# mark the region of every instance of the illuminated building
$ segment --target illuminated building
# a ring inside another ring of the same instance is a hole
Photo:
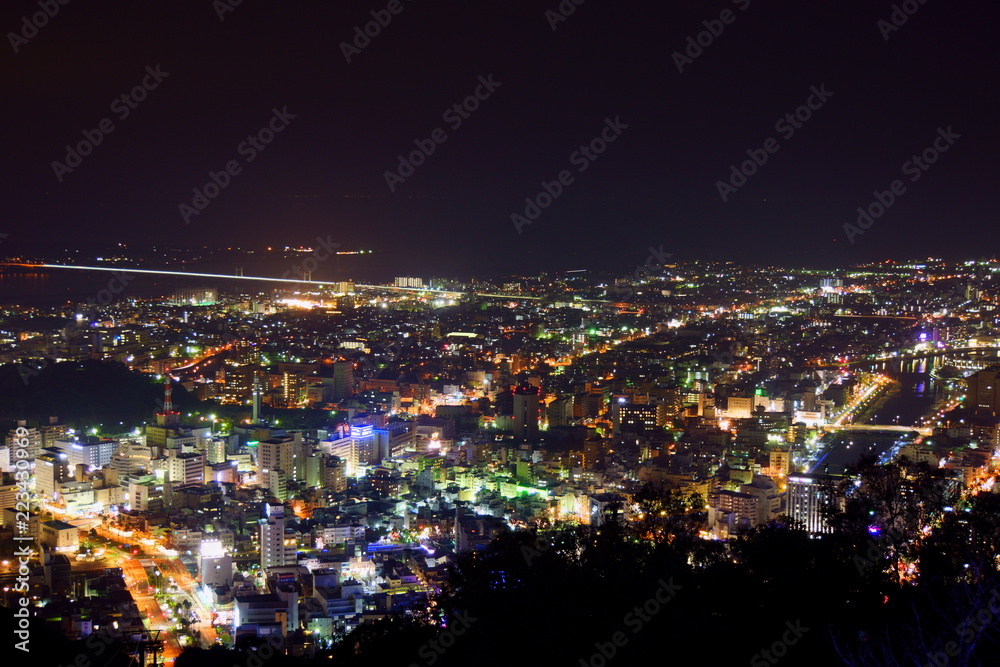
[[[289,409],[293,409],[301,407],[306,403],[309,381],[307,377],[304,373],[293,371],[285,371],[282,375],[282,395],[283,407]]]
[[[202,540],[200,547],[199,576],[202,584],[206,586],[222,586],[231,587],[233,583],[233,574],[232,557],[226,553],[221,540]]]
[[[379,467],[370,474],[368,478],[374,491],[382,498],[392,498],[398,496],[400,485],[400,480],[393,472],[385,468]]]
[[[69,456],[60,449],[52,448],[45,448],[40,450],[35,462],[35,484],[36,492],[57,501],[61,483],[70,480]]]
[[[788,477],[788,514],[791,519],[802,523],[807,531],[813,535],[833,532],[823,515],[824,509],[829,506],[834,499],[834,492],[837,484],[841,478],[837,476],[818,474],[795,474]]]
[[[173,295],[165,302],[169,305],[182,306],[188,305],[201,306],[208,306],[215,305],[218,301],[218,294],[215,288],[204,287],[200,288],[181,288],[175,291]]]
[[[630,404],[626,403],[613,403],[612,423],[617,432],[638,434],[654,432],[658,430],[657,419],[657,406],[653,405]]]
[[[254,382],[254,378],[259,376],[262,372],[259,366],[252,364],[246,364],[233,368],[227,368],[225,374],[225,386],[221,398],[223,403],[232,404],[243,404],[251,398]]]
[[[218,464],[226,462],[226,442],[222,439],[216,438],[208,441],[206,450],[207,462],[210,464]]]
[[[406,277],[396,277],[394,281],[394,287],[419,288],[425,287],[422,278]]]
[[[745,530],[756,525],[759,511],[760,498],[749,494],[726,490],[716,490],[708,494],[707,501],[709,508],[708,522],[710,527],[715,527],[720,523],[724,523],[727,529],[721,533],[717,530],[717,535],[722,536],[734,530]]]
[[[350,437],[353,442],[354,450],[357,463],[362,464],[369,464],[378,462],[378,454],[375,435],[373,426],[369,425],[358,425],[356,426],[351,426]]]
[[[100,438],[92,436],[85,436],[75,442],[64,440],[57,441],[55,446],[67,454],[70,467],[83,464],[88,467],[99,468],[109,464],[113,455],[116,451],[119,443],[114,440]]]
[[[182,485],[199,484],[204,483],[204,459],[203,452],[178,454],[167,458],[167,470],[166,481],[176,482]],[[177,450],[169,450],[173,453]]]
[[[322,484],[325,489],[331,492],[338,493],[347,489],[347,483],[346,466],[344,460],[336,456],[327,456],[322,470],[323,482]]]
[[[48,444],[43,442],[42,435],[38,429],[34,427],[27,427],[27,422],[23,420],[17,422],[19,428],[23,428],[26,432],[21,435],[17,435],[17,429],[11,429],[7,432],[6,441],[7,447],[12,451],[22,447],[28,451],[28,461],[37,458],[40,449],[44,447],[54,447],[55,443]],[[21,445],[24,440],[28,441]]]
[[[769,453],[769,476],[780,479],[786,476],[790,472],[791,458],[791,454],[789,449],[782,448],[772,449]]]
[[[52,520],[40,524],[40,545],[49,547],[58,552],[71,552],[76,550],[79,546],[79,529],[74,525],[58,520]]]
[[[259,540],[261,567],[264,568],[296,564],[296,547],[294,533],[286,537],[284,506],[267,503],[264,507],[264,516],[259,521]]]

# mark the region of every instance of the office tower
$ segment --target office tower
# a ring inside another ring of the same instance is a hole
[[[258,448],[258,480],[261,487],[269,489],[272,495],[282,501],[287,500],[287,483],[293,477],[294,465],[294,448],[295,442],[293,438],[283,437],[266,440],[259,443]]]
[[[512,427],[515,437],[530,441],[538,440],[539,410],[539,388],[531,386],[521,386],[514,391],[513,400],[514,401]]]
[[[42,448],[35,459],[35,488],[37,493],[56,500],[62,483],[70,479],[69,456],[59,448]]]
[[[347,479],[345,462],[340,457],[327,455],[325,457],[324,466],[322,471],[323,479],[323,486],[328,492],[339,493],[345,491],[347,487]]]
[[[342,400],[354,396],[355,392],[355,386],[353,374],[353,362],[339,361],[334,363],[333,368],[333,385],[331,395],[332,400]]]
[[[284,371],[282,375],[282,395],[283,407],[290,409],[302,408],[307,399],[308,383],[308,379],[304,373],[297,371]]]
[[[175,482],[179,485],[191,485],[204,483],[204,471],[205,461],[203,452],[195,453],[180,453],[167,458],[167,470],[166,481]]]
[[[266,503],[264,507],[263,517],[259,521],[260,535],[259,533],[261,567],[265,568],[277,566],[292,565],[296,564],[296,549],[294,533],[287,537],[285,533],[285,524],[284,505]]]
[[[975,413],[992,416],[996,416],[1000,411],[1000,382],[997,381],[1000,374],[1000,366],[991,366],[968,377],[968,386],[965,401],[965,407]]]
[[[9,430],[6,436],[6,443],[8,448],[12,451],[23,448],[27,450],[28,454],[28,460],[35,459],[43,447],[53,447],[54,443],[47,444],[43,440],[41,431],[35,427],[27,427],[27,420],[18,420],[17,427]],[[24,429],[18,436],[17,428]]]
[[[85,436],[76,441],[59,439],[54,445],[68,455],[68,460],[71,467],[82,464],[90,468],[101,468],[109,464],[113,455],[118,449],[118,441],[91,436]]]

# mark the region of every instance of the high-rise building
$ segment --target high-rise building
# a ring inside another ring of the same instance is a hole
[[[353,363],[345,361],[339,361],[334,363],[333,368],[333,384],[331,394],[332,400],[342,400],[354,396],[355,392],[355,384],[353,374]]]
[[[227,459],[226,446],[226,440],[219,438],[214,438],[207,443],[206,452],[207,460],[209,464],[214,464],[225,463]]]
[[[57,500],[61,484],[70,479],[69,456],[59,448],[42,448],[35,459],[35,487],[38,494]]]
[[[407,449],[412,449],[414,440],[414,426],[412,422],[391,422],[383,428],[374,430],[377,442],[377,459],[380,460],[398,457],[403,455]]]
[[[261,567],[265,568],[277,566],[292,565],[296,564],[296,548],[295,537],[293,531],[286,537],[284,505],[264,504],[263,518],[259,520],[260,535],[259,533]]]
[[[204,471],[205,461],[203,452],[193,452],[191,453],[180,453],[167,458],[167,468],[166,481],[175,482],[180,485],[204,484]]]
[[[323,487],[328,491],[335,493],[344,492],[347,487],[347,478],[345,468],[345,462],[340,458],[336,456],[326,456],[322,473],[323,475]]]
[[[307,400],[307,394],[309,383],[307,376],[303,372],[293,371],[284,371],[282,375],[282,393],[283,407],[290,409],[295,409],[303,407]]]
[[[835,488],[841,477],[837,476],[820,474],[793,474],[788,477],[788,515],[795,521],[801,522],[809,533],[813,535],[832,532],[832,530],[823,514],[825,509],[835,501]]]
[[[968,386],[965,401],[965,407],[975,413],[991,416],[997,416],[1000,412],[1000,367],[992,366],[967,377]]]
[[[72,476],[68,456],[65,452],[57,448],[41,448],[35,460],[35,489],[37,493],[53,499],[57,498],[61,483],[69,480]]]
[[[225,380],[225,387],[222,394],[222,402],[229,404],[246,404],[252,397],[254,378],[262,374],[261,366],[249,363],[230,369],[226,369]]]
[[[515,437],[525,440],[532,441],[537,440],[538,436],[539,414],[539,388],[531,386],[522,386],[515,389],[513,397],[513,414],[512,427]]]
[[[287,483],[293,476],[295,463],[294,459],[295,439],[288,437],[279,437],[260,442],[258,446],[258,478],[260,486],[269,490],[273,496],[282,501],[287,500]]]
[[[118,441],[91,436],[83,436],[76,441],[59,439],[54,445],[68,455],[69,465],[73,467],[81,464],[91,468],[100,468],[109,464],[113,455],[118,449]]]
[[[6,445],[12,451],[23,448],[27,450],[28,454],[28,460],[35,459],[43,447],[53,447],[54,443],[47,444],[43,442],[42,433],[37,427],[27,427],[27,420],[18,420],[17,427],[8,431],[6,437]],[[24,429],[19,436],[17,433],[17,428]]]
[[[58,418],[51,415],[47,423],[39,424],[38,431],[41,436],[41,447],[50,447],[54,446],[56,440],[65,438],[68,429],[66,424],[58,423]]]

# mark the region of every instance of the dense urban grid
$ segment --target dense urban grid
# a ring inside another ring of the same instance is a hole
[[[1000,508],[995,491],[1000,445],[1000,261],[889,261],[827,271],[677,260],[660,248],[628,276],[575,271],[487,280],[399,277],[387,285],[313,282],[300,263],[290,271],[303,282],[249,288],[235,277],[147,299],[122,288],[134,277],[124,256],[100,258],[116,282],[84,303],[5,308],[0,326],[0,402],[6,435],[0,448],[4,604],[33,606],[35,651],[51,651],[52,664],[207,663],[254,665],[334,658],[334,664],[548,663],[595,665],[669,653],[680,643],[729,640],[697,651],[762,666],[799,651],[797,664],[937,664],[971,659],[991,644]]]

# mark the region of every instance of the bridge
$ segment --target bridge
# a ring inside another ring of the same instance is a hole
[[[979,346],[975,347],[939,348],[916,353],[911,353],[904,356],[891,356],[845,362],[818,362],[814,365],[818,368],[838,368],[854,366],[871,366],[880,365],[887,362],[908,361],[931,357],[944,356],[969,352],[990,352],[997,353],[997,348]]]
[[[276,282],[280,283],[323,286],[347,281],[335,280],[323,281],[289,278],[279,278],[260,276],[246,276],[241,273],[236,275],[161,270],[157,269],[140,269],[124,267],[101,267],[49,264],[35,264],[11,262],[0,263],[5,266],[19,266],[38,269],[70,269],[92,271],[104,271],[186,277],[200,277],[222,279]],[[388,291],[393,292],[414,293],[418,295],[426,295],[459,298],[463,296],[516,300],[540,300],[544,297],[537,296],[472,292],[378,285],[354,284],[355,289]],[[572,299],[577,302],[611,304],[609,300],[591,299]]]
[[[818,426],[818,430],[829,432],[842,430],[847,431],[870,431],[891,432],[910,433],[915,432],[924,436],[929,436],[933,434],[933,429],[929,428],[910,427],[895,425],[888,425],[848,424],[844,425],[830,424]]]

